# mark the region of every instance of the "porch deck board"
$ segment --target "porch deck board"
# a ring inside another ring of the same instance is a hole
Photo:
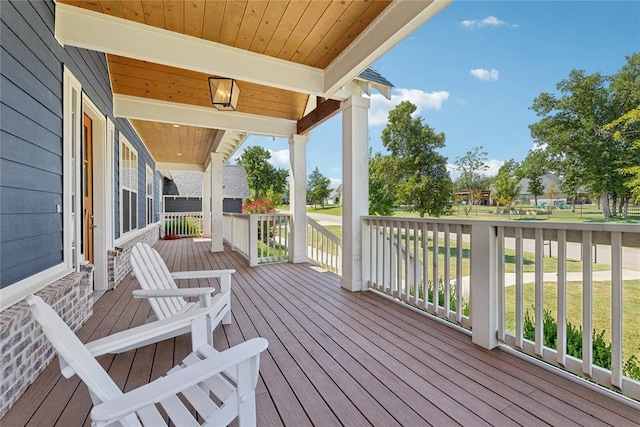
[[[214,344],[220,350],[257,336],[269,339],[269,349],[261,356],[260,377],[257,390],[258,424],[266,426],[291,425],[532,425],[640,425],[640,411],[616,401],[499,350],[488,351],[473,345],[468,336],[373,293],[351,293],[340,289],[338,277],[308,264],[278,264],[249,268],[245,260],[236,252],[209,253],[207,241],[185,239],[177,241],[161,241],[156,246],[171,270],[191,270],[233,268],[232,324],[215,329]],[[85,386],[75,378],[61,378],[58,364],[55,360],[0,422],[3,426],[44,425],[89,425],[90,398]],[[188,353],[191,342],[187,335],[117,355],[104,355],[98,359],[121,388],[130,390],[161,376]],[[148,302],[131,298],[131,291],[137,288],[136,280],[128,276],[116,290],[106,293],[95,305],[94,314],[78,333],[84,342],[143,323],[151,312]],[[188,280],[182,286],[218,286],[214,280]]]

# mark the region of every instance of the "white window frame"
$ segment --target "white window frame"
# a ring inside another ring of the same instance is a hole
[[[62,215],[63,221],[63,260],[58,264],[10,285],[0,290],[0,312],[23,300],[28,295],[34,293],[78,269],[80,264],[79,253],[74,246],[74,236],[79,236],[80,227],[78,221],[74,221],[74,212],[78,212],[81,206],[79,197],[73,198],[74,192],[79,195],[79,179],[73,179],[73,163],[80,155],[82,115],[82,86],[78,79],[64,65],[63,76],[63,135],[62,142],[63,152],[62,159],[63,163],[62,176],[63,183],[62,196],[62,204],[55,206],[56,211]]]
[[[152,168],[147,164],[146,167],[146,225],[152,224],[154,221],[153,200],[154,184],[154,173]]]
[[[138,152],[123,134],[119,133],[119,183],[120,205],[119,211],[120,213],[120,236],[123,236],[138,229],[138,199],[139,195],[138,184]],[[129,213],[129,229],[124,232],[124,219],[125,215],[124,208],[124,191],[128,191],[136,194],[135,201],[135,216],[131,218],[131,203],[129,203],[130,208]],[[133,171],[128,177],[128,182],[125,182],[125,161],[124,157],[125,151],[125,147],[128,152],[135,156],[135,161],[131,163]],[[135,182],[132,186],[132,178],[135,178]]]

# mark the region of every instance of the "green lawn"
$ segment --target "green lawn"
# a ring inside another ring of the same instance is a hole
[[[625,360],[633,353],[640,358],[640,328],[636,327],[638,313],[640,313],[640,280],[625,280],[623,287],[623,324],[628,327],[623,328],[623,353]],[[598,332],[605,330],[605,341],[610,343],[611,317],[611,282],[593,282],[593,327]],[[582,282],[569,282],[567,286],[567,321],[577,328],[582,325]],[[515,331],[515,286],[506,287],[505,295],[506,301],[506,329],[512,333]],[[543,293],[545,310],[549,310],[555,320],[557,317],[557,288],[555,283],[545,283]],[[533,284],[524,285],[523,305],[524,309],[529,311],[530,318],[534,316],[535,288]]]
[[[316,208],[313,208],[313,206],[307,206],[307,212],[331,215],[341,216],[342,214],[342,206],[336,205],[326,205],[325,207],[321,207],[319,204]]]

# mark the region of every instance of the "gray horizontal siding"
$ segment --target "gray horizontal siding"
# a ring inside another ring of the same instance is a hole
[[[58,264],[63,261],[63,218],[56,206],[62,206],[63,168],[63,70],[65,65],[80,82],[83,90],[102,113],[110,117],[116,128],[116,138],[113,155],[114,162],[116,238],[119,237],[119,157],[118,133],[122,132],[138,152],[139,163],[138,228],[145,226],[145,183],[146,163],[155,169],[155,163],[127,120],[113,118],[112,95],[105,54],[71,47],[63,47],[54,39],[54,4],[52,0],[30,2],[22,1],[2,1],[0,19],[0,62],[0,88],[2,95],[0,102],[0,135],[2,142],[0,149],[0,265],[0,287],[4,287]]]

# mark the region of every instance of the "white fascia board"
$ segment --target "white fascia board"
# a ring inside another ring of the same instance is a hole
[[[438,13],[454,0],[435,0],[431,3],[424,1],[396,0],[389,5],[325,70],[324,91],[330,97],[343,86],[354,78],[389,50]]]
[[[198,38],[61,3],[56,3],[55,36],[59,43],[78,47],[205,73],[222,76],[297,92],[310,93],[323,96],[324,72],[320,69],[232,47]]]
[[[167,123],[226,130],[235,130],[252,134],[283,137],[289,137],[297,132],[296,120],[279,119],[244,113],[229,111],[220,111],[210,108],[124,95],[114,94],[113,99],[113,112],[115,116],[125,118]]]
[[[203,165],[195,164],[180,163],[162,162],[158,162],[156,165],[156,169],[160,170],[169,171],[182,171],[199,172],[203,172],[207,169]]]

